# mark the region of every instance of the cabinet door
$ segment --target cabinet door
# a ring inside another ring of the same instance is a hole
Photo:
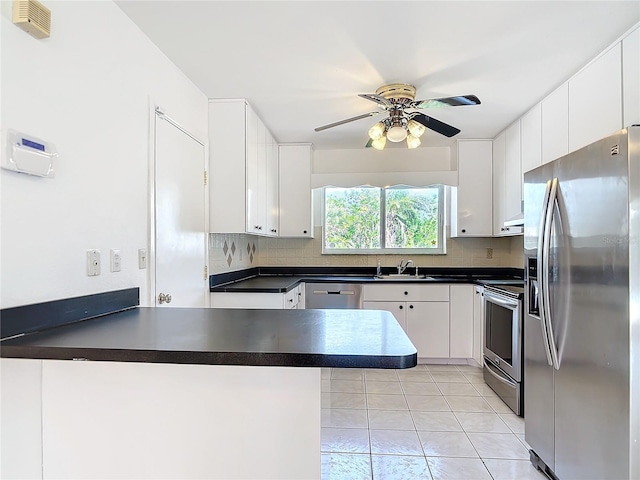
[[[254,110],[247,105],[246,150],[246,195],[247,199],[246,232],[260,234],[259,195],[259,169],[258,158],[259,120]],[[219,205],[215,205],[214,208],[221,209],[228,203],[228,201]],[[211,175],[216,175],[215,170]]]
[[[311,175],[311,167],[312,151],[311,144],[279,145],[279,211],[280,217],[279,224],[280,236],[287,237],[298,237],[313,238],[313,230]]]
[[[568,153],[568,84],[565,83],[541,101],[541,107],[542,149],[542,163],[545,164],[558,158]]]
[[[452,236],[491,236],[492,232],[492,140],[471,140],[469,141],[459,141],[457,145],[458,151],[458,187],[452,191],[452,202],[455,206],[452,211]]]
[[[277,145],[272,135],[267,130],[267,173],[266,184],[267,196],[266,200],[267,218],[267,222],[266,233],[271,236],[278,236],[278,230],[278,150]]]
[[[522,178],[521,145],[520,119],[508,127],[505,133],[505,195],[504,220],[509,220],[519,215],[522,211]]]
[[[246,216],[248,211],[246,189],[246,157],[247,153],[246,130],[248,123],[246,118],[247,110],[246,102],[242,100],[211,100],[209,104],[209,199],[210,233],[243,233],[247,231],[247,223]]]
[[[492,173],[493,180],[492,184],[493,194],[493,235],[500,235],[502,232],[503,224],[505,219],[504,214],[505,186],[505,132],[503,131],[494,139],[493,144]]]
[[[476,286],[474,290],[473,309],[473,359],[481,365],[483,365],[484,331],[484,303],[483,299],[484,291],[484,287],[480,286]]]
[[[407,310],[405,302],[396,302],[374,301],[363,301],[363,309],[374,310],[383,310],[391,312],[394,316],[404,331],[407,332],[406,311]]]
[[[451,358],[471,358],[473,355],[474,337],[474,295],[475,287],[472,285],[450,285],[450,351],[449,353]]]
[[[541,103],[539,103],[521,118],[521,146],[522,168],[523,174],[541,165],[542,163],[542,148]]]
[[[611,134],[622,128],[622,59],[621,44],[619,43],[613,47],[569,80],[569,151],[574,151]]]
[[[622,40],[622,47],[623,91],[623,112],[624,116],[623,125],[624,127],[636,124],[640,124],[640,27],[637,28]]]
[[[407,302],[407,334],[417,350],[419,358],[449,358],[449,302]]]

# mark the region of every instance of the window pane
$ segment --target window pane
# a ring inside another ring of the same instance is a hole
[[[380,248],[380,188],[325,188],[325,249],[365,249]]]
[[[386,197],[385,202],[385,248],[439,248],[438,222],[439,188],[399,188],[385,190]]]

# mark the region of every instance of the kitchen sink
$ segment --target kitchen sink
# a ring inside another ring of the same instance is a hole
[[[435,278],[430,276],[422,275],[417,276],[410,274],[389,274],[387,275],[375,276],[374,279],[379,280],[397,280],[408,281],[415,280],[413,281],[435,280]]]

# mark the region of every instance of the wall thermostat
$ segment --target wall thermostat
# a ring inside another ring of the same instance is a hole
[[[7,130],[6,147],[6,153],[1,166],[5,169],[21,173],[43,177],[54,177],[54,169],[53,160],[58,156],[54,145],[41,139],[19,132],[12,130]]]

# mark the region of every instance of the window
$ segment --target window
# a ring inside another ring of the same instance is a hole
[[[428,253],[440,254],[445,253],[443,221],[444,190],[442,186],[432,186],[425,188],[399,187],[387,188],[366,187],[348,188],[325,187],[324,192],[324,206],[323,253],[339,254],[348,253]]]

